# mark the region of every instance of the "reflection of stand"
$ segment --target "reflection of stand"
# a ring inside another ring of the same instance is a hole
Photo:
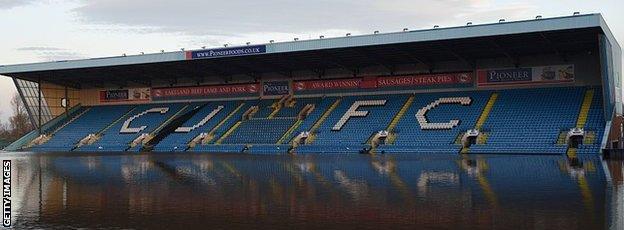
[[[587,172],[595,172],[596,170],[594,164],[590,161],[584,163],[580,160],[576,154],[571,155],[569,151],[565,162],[561,161],[559,163],[559,167],[561,172],[566,173],[572,178],[576,180],[587,212],[589,214],[592,221],[595,221],[594,210],[594,202],[592,193],[587,180],[585,176]]]
[[[407,205],[411,205],[415,202],[408,186],[397,173],[397,167],[396,160],[393,158],[386,159],[385,161],[380,161],[379,157],[371,155],[371,165],[376,172],[383,175],[388,175],[391,183],[400,193]]]
[[[470,176],[475,176],[485,196],[489,203],[492,208],[497,209],[498,207],[498,199],[496,194],[489,183],[488,179],[486,178],[484,174],[489,168],[489,167],[485,159],[476,159],[478,160],[471,159],[465,155],[463,155],[460,164],[460,168],[466,172]]]

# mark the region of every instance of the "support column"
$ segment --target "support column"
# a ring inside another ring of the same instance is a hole
[[[68,96],[68,88],[69,87],[65,86],[65,113],[67,116],[70,105],[70,102]]]
[[[42,79],[38,78],[38,88],[37,86],[38,92],[38,125],[37,123],[38,129],[38,131],[41,135],[41,131],[42,113],[41,111],[42,107],[42,100],[41,95],[42,97],[41,86],[41,80]]]

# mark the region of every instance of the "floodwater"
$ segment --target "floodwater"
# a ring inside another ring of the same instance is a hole
[[[486,156],[424,155],[264,155],[183,153],[167,154],[63,153],[0,153],[0,160],[12,160],[12,227],[20,229],[26,228],[63,229],[73,228],[246,229],[471,229],[623,229],[624,193],[622,160],[605,160],[597,156],[583,156],[576,162],[561,156],[524,156],[492,155]]]

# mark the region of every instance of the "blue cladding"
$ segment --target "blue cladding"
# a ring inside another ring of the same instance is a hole
[[[354,154],[363,152],[362,150],[370,148],[370,146],[363,144],[325,144],[321,145],[315,144],[313,145],[303,145],[296,148],[296,153],[301,154],[343,154],[350,153]]]
[[[239,144],[235,144],[237,145],[198,145],[191,149],[190,150],[190,151],[197,152],[220,153],[240,153],[244,151],[245,145]]]
[[[287,153],[290,147],[289,145],[251,145],[249,148],[248,153],[253,154],[283,154]]]

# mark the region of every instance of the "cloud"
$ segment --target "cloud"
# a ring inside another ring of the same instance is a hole
[[[0,0],[0,9],[8,9],[19,6],[27,5],[35,1],[36,0]]]
[[[45,61],[53,61],[70,60],[85,59],[86,57],[80,54],[80,53],[68,51],[45,51],[47,52],[42,52],[38,55],[40,59],[44,60]]]
[[[471,19],[457,17],[496,17],[522,15],[530,6],[519,4],[510,4],[506,6],[498,6],[487,0],[426,0],[422,1],[404,0],[329,0],[307,1],[271,0],[258,1],[234,0],[223,1],[189,0],[170,1],[166,0],[90,0],[83,2],[83,6],[73,9],[80,19],[86,23],[105,24],[159,28],[161,32],[180,32],[196,35],[231,36],[253,33],[303,33],[311,31],[344,30],[355,31],[392,30],[397,31],[404,27],[415,28],[427,28],[435,24],[455,23],[459,20],[463,22]]]
[[[87,58],[85,56],[77,52],[76,52],[62,48],[53,47],[37,46],[33,46],[31,47],[21,47],[16,49],[17,51],[24,52],[28,52],[32,53],[37,56],[39,60],[46,61],[52,61],[71,60]]]
[[[55,51],[62,50],[64,49],[53,47],[20,47],[22,48],[18,48],[15,50],[22,51]]]

